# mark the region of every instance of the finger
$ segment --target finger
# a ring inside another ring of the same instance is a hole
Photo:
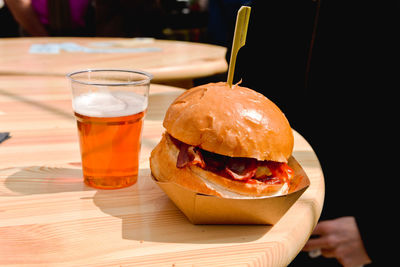
[[[309,239],[305,245],[302,250],[305,251],[311,251],[323,248],[325,245],[324,237],[319,237],[321,238],[313,238]]]
[[[303,249],[304,251],[308,251],[316,249],[333,249],[337,247],[338,245],[338,239],[333,235],[325,235],[318,238],[312,238],[308,240]]]
[[[312,233],[312,235],[324,235],[329,234],[332,230],[331,224],[331,220],[327,220],[325,221],[321,221],[317,224]]]
[[[324,256],[326,258],[335,258],[336,256],[336,254],[335,249],[321,249],[321,253],[323,257]]]

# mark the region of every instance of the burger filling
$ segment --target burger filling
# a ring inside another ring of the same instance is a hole
[[[255,183],[260,182],[268,184],[282,184],[286,183],[289,185],[294,173],[293,171],[286,163],[270,161],[260,161],[254,158],[236,157],[231,157],[213,153],[191,145],[182,142],[169,135],[168,135],[170,139],[179,150],[176,166],[178,168],[183,168],[189,165],[195,165],[207,171],[213,172],[220,176],[237,181],[248,183]]]

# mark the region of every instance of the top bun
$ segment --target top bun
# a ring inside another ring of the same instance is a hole
[[[294,141],[292,130],[286,117],[274,103],[261,94],[247,88],[235,85],[230,88],[226,82],[220,82],[203,85],[189,89],[177,98],[171,105],[166,113],[163,124],[167,132],[177,139],[190,145],[197,146],[205,150],[215,153],[232,157],[243,157],[282,162],[287,162],[292,153]]]

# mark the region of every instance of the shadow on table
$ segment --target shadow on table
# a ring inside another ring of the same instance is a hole
[[[8,196],[42,194],[96,190],[92,202],[104,213],[121,219],[122,239],[135,240],[139,242],[186,243],[210,244],[227,243],[241,243],[254,241],[262,237],[270,230],[272,226],[220,225],[193,225],[186,218],[151,179],[148,174],[149,169],[141,170],[145,172],[141,177],[141,182],[127,188],[115,190],[98,190],[85,186],[82,180],[82,172],[80,168],[57,168],[32,166],[9,168],[0,170],[0,181],[4,180],[4,188],[0,188],[0,196]]]
[[[15,93],[0,88],[0,95],[10,98],[16,101],[17,102],[21,102],[25,104],[27,104],[33,107],[59,116],[65,119],[73,119],[75,118],[72,112],[67,112],[64,110],[60,108],[51,106],[40,101],[38,101],[32,100],[25,96],[19,95]]]
[[[83,183],[82,172],[81,168],[64,168],[36,166],[30,166],[28,167],[21,167],[9,168],[0,170],[0,180],[4,179],[5,191],[0,189],[0,196],[17,195],[47,194],[51,193],[70,192],[81,191],[96,190],[87,186]]]
[[[122,225],[122,238],[142,242],[183,243],[214,244],[223,243],[239,243],[250,242],[261,238],[273,227],[266,225],[194,225],[189,222],[184,215],[169,199],[165,194],[151,179],[148,175],[142,175],[143,181],[125,189],[113,190],[98,190],[94,196],[93,200],[95,205],[99,207],[101,211],[112,216],[120,218]],[[150,170],[144,170],[146,173]]]

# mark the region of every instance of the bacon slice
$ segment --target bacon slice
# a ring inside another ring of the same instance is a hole
[[[176,166],[178,168],[183,168],[190,164],[191,165],[196,165],[206,170],[231,179],[244,182],[255,182],[257,181],[270,184],[289,183],[293,176],[293,170],[285,163],[266,161],[261,161],[251,158],[235,158],[217,154],[203,150],[199,148],[182,142],[170,136],[171,139],[175,145],[179,150]]]
[[[206,166],[199,148],[193,147],[195,146],[189,146],[188,150],[189,156],[190,154],[191,164],[192,164],[200,166],[201,168],[205,168],[205,166]]]
[[[179,150],[179,154],[178,154],[176,167],[178,168],[182,168],[186,166],[190,161],[190,157],[188,151],[188,147],[190,146],[184,143],[182,143],[178,145]]]
[[[179,153],[178,155],[176,167],[178,168],[182,168],[189,164],[197,165],[203,168],[205,168],[205,163],[201,154],[200,150],[197,148],[184,143],[179,144]]]

